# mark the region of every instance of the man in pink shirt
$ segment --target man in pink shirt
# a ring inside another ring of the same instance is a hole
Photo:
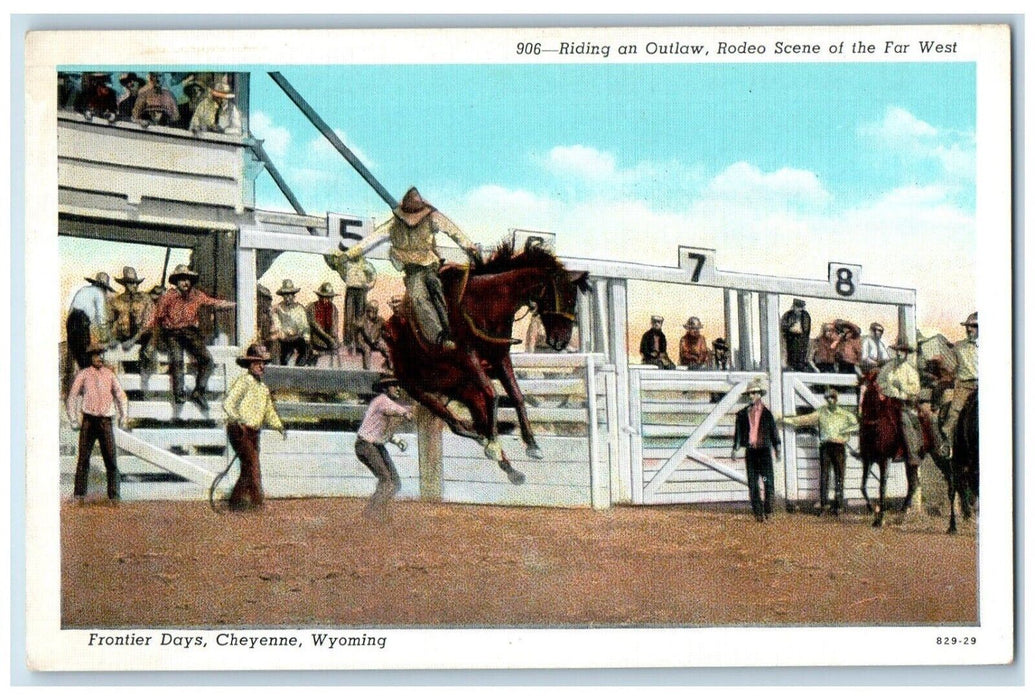
[[[99,441],[107,476],[107,496],[112,505],[118,504],[120,493],[112,419],[117,410],[119,427],[125,429],[128,412],[128,400],[113,371],[105,365],[103,356],[104,345],[94,344],[87,349],[91,364],[77,373],[68,395],[66,408],[73,430],[79,430],[78,453],[73,496],[78,505],[85,501],[90,460],[95,442]]]
[[[375,385],[374,389],[382,392],[370,404],[358,431],[355,447],[355,452],[360,461],[377,477],[378,483],[365,511],[366,517],[382,521],[388,519],[388,503],[401,487],[401,479],[385,446],[385,442],[391,442],[404,452],[407,446],[403,440],[394,438],[394,431],[403,420],[412,420],[412,412],[406,407],[398,403],[401,393],[397,380],[392,375],[385,375]]]
[[[766,391],[761,380],[754,380],[744,392],[751,403],[736,413],[732,458],[736,457],[739,448],[745,448],[745,462],[750,502],[756,519],[761,522],[770,518],[773,511],[774,489],[774,475],[773,454],[780,459],[780,439],[774,416],[761,400]]]

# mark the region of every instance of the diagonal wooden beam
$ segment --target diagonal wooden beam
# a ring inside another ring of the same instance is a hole
[[[750,380],[744,379],[730,388],[728,392],[715,406],[705,419],[691,433],[683,443],[664,464],[644,488],[644,498],[652,497],[662,485],[678,467],[687,456],[739,400],[742,392]]]

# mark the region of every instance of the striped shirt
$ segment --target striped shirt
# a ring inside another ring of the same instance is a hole
[[[249,372],[238,377],[232,384],[223,402],[223,407],[229,423],[238,423],[256,430],[261,429],[264,425],[278,431],[284,431],[283,423],[277,412],[268,386],[257,379]]]
[[[405,419],[412,419],[412,414],[409,409],[397,403],[384,394],[380,394],[373,400],[368,408],[358,431],[358,437],[375,444],[383,444],[393,436],[395,428]]]
[[[105,365],[100,368],[89,366],[79,371],[75,377],[67,398],[67,412],[70,420],[77,423],[80,410],[84,414],[101,417],[112,417],[117,410],[120,417],[128,416],[128,398],[111,369]],[[76,406],[81,396],[81,407]]]

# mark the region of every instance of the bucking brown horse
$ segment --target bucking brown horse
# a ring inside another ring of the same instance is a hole
[[[569,272],[553,254],[541,247],[529,246],[517,253],[510,244],[501,244],[487,260],[474,262],[471,267],[445,265],[440,272],[456,349],[447,350],[427,342],[415,324],[406,300],[386,322],[385,336],[396,377],[408,394],[444,421],[454,434],[474,439],[484,446],[485,455],[497,462],[512,484],[523,484],[525,476],[511,466],[499,442],[498,399],[492,380],[499,380],[514,406],[528,456],[542,460],[526,411],[524,398],[516,379],[510,356],[514,318],[519,309],[534,303],[542,319],[548,344],[557,351],[566,348],[574,326],[578,291],[588,291],[587,272]],[[467,407],[472,420],[458,418],[446,404],[454,400]]]

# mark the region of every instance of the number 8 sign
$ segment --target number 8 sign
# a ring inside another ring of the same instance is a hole
[[[828,280],[833,290],[838,296],[845,297],[850,297],[854,296],[861,282],[861,266],[850,264],[832,262],[828,264]]]

